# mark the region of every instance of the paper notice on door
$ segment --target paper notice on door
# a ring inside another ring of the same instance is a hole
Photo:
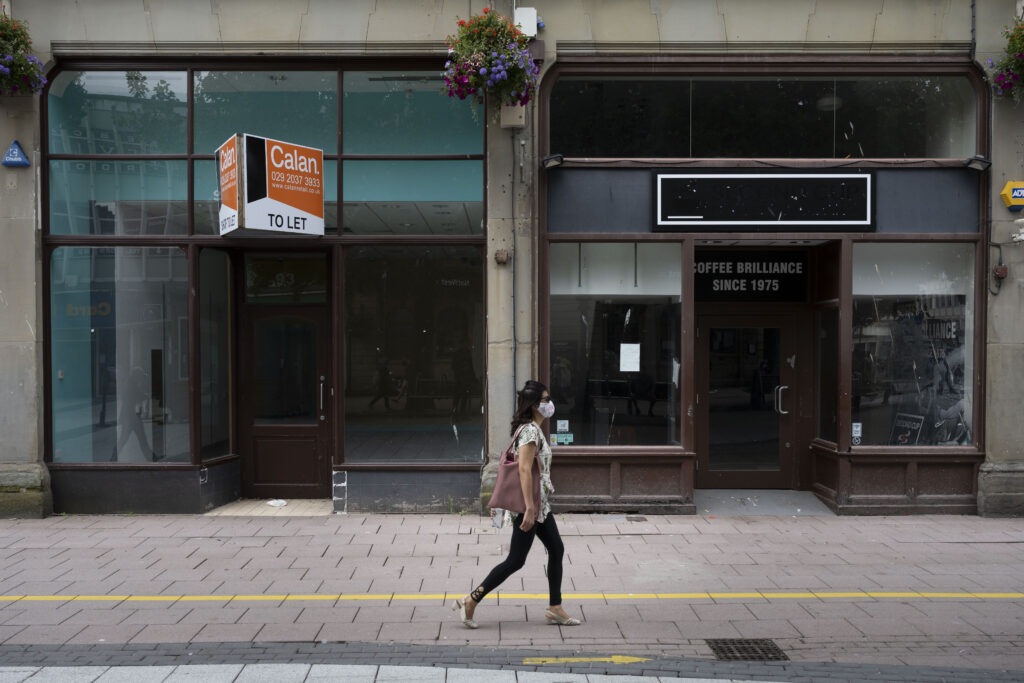
[[[620,346],[620,372],[639,372],[640,368],[640,344],[632,344],[622,343]]]

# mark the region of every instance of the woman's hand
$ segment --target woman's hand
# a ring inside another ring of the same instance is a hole
[[[534,525],[536,521],[536,510],[534,506],[528,505],[524,514],[523,513],[522,521],[519,528],[524,532],[528,532]]]

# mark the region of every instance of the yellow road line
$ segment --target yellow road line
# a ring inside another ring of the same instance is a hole
[[[603,657],[529,657],[523,659],[523,665],[534,665],[568,663],[597,662],[606,662],[618,664],[651,661],[651,659],[639,657],[622,655],[614,655]]]
[[[841,598],[876,599],[971,599],[975,600],[1024,599],[1024,592],[1007,592],[859,591],[749,592],[642,593],[565,593],[564,598],[576,600],[626,601],[635,600],[714,600],[753,599],[786,600],[798,599],[825,600]],[[142,602],[149,601],[170,602],[315,601],[357,602],[362,601],[444,601],[464,595],[460,593],[383,594],[284,594],[262,595],[0,595],[0,603],[35,602],[105,601],[110,602]],[[536,600],[549,598],[546,593],[511,593],[501,592],[496,597],[506,600]]]

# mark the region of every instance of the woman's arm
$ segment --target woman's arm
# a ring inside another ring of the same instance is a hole
[[[520,483],[526,507],[520,527],[522,531],[529,531],[535,523],[537,511],[536,506],[540,501],[533,501],[533,485],[532,474],[537,446],[533,440],[519,447],[518,454],[518,466]]]

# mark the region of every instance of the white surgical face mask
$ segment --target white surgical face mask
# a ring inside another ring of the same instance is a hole
[[[555,406],[552,400],[545,402],[541,402],[538,409],[541,415],[545,418],[550,418],[554,415],[555,411]]]

